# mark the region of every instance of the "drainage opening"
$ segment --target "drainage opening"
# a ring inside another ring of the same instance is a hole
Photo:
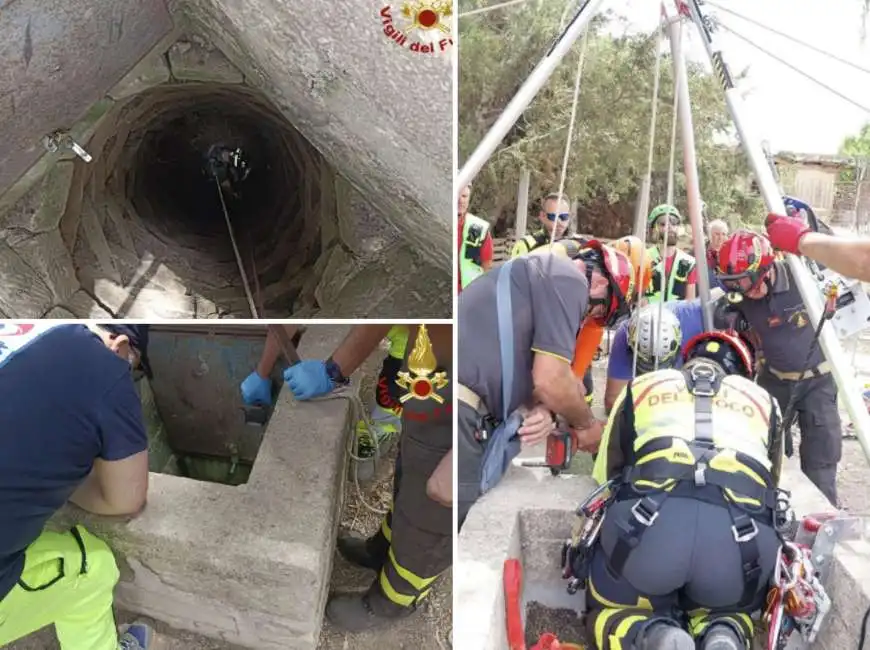
[[[137,96],[119,108],[102,151],[97,153],[106,166],[104,187],[96,176],[89,183],[97,185],[84,195],[93,197],[93,206],[114,206],[123,216],[119,219],[103,219],[106,239],[123,286],[132,284],[131,293],[145,287],[213,303],[216,315],[251,315],[215,179],[208,172],[208,156],[215,146],[240,151],[249,168],[245,180],[223,190],[224,201],[258,311],[286,314],[300,306],[300,295],[320,254],[320,193],[325,163],[319,153],[257,92],[244,86],[202,83],[159,86]],[[77,246],[76,264],[82,274],[94,278],[106,277],[106,261]],[[126,305],[109,305],[121,316]]]
[[[151,471],[203,481],[238,486],[248,481],[271,416],[271,409],[244,408],[239,394],[239,385],[257,364],[265,344],[265,329],[261,326],[225,326],[214,332],[203,327],[165,325],[151,327],[148,355],[153,372],[153,379],[139,379],[138,384],[149,441],[149,463]],[[273,402],[281,386],[281,367],[276,367],[273,377]]]

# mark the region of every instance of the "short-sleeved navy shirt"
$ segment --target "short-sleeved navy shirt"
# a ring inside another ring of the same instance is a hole
[[[92,469],[95,459],[121,460],[148,448],[139,400],[128,363],[110,351],[98,337],[83,325],[60,325],[42,321],[31,324],[0,324],[0,487],[0,601],[16,585],[24,566],[25,550],[41,534],[44,524],[67,500]]]
[[[781,372],[799,372],[819,366],[825,359],[822,347],[813,343],[815,329],[812,325],[801,294],[786,262],[778,261],[774,263],[775,274],[769,295],[755,301],[744,297],[739,307],[750,326],[758,333],[766,362],[769,367]],[[807,358],[809,354],[809,361],[806,368]]]
[[[520,257],[513,260],[510,280],[514,339],[514,359],[512,395],[507,408],[508,413],[531,400],[533,391],[532,372],[534,354],[547,354],[561,358],[569,365],[573,357],[577,335],[588,308],[589,289],[585,276],[569,258],[548,254]],[[499,419],[503,414],[502,376],[497,304],[497,282],[506,267],[502,266],[483,275],[470,284],[459,296],[457,318],[460,335],[458,345],[458,376],[460,382],[480,397],[491,414]]]

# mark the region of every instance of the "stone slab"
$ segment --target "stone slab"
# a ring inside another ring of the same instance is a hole
[[[69,128],[140,60],[172,26],[171,18],[163,2],[100,3],[89,0],[18,0],[3,7],[3,18],[0,22],[0,139],[4,144],[0,157],[0,194],[4,191],[43,155],[42,137],[56,129]]]
[[[558,564],[560,545],[570,533],[574,510],[595,484],[589,476],[565,475],[553,478],[547,469],[512,467],[501,483],[483,498],[471,509],[459,537],[455,565],[462,568],[454,575],[456,601],[464,604],[455,611],[454,650],[501,650],[507,646],[505,627],[503,583],[503,562],[509,558],[518,558],[523,563],[525,584],[533,584],[542,593],[553,595],[565,593]],[[859,545],[848,544],[837,550],[829,587],[834,603],[834,615],[821,634],[815,647],[831,650],[853,646],[861,616],[870,603],[870,546],[866,542]],[[831,506],[814,485],[804,476],[795,460],[789,460],[783,467],[782,486],[792,492],[792,503],[798,518],[808,514],[831,512]],[[582,607],[582,598],[578,596],[573,599],[574,607]],[[541,585],[552,582],[552,587],[541,589]]]
[[[350,426],[348,403],[341,399],[298,404],[286,389],[281,392],[248,484],[237,487],[201,482],[169,475],[151,474],[148,505],[138,518],[122,523],[88,515],[71,507],[63,509],[52,524],[65,527],[73,520],[81,521],[111,544],[121,564],[121,580],[116,593],[117,605],[134,613],[149,616],[176,628],[259,650],[315,650],[327,595],[346,464],[345,445]],[[321,326],[308,328],[299,351],[306,358],[325,358],[343,338],[347,327]]]
[[[202,39],[195,38],[175,42],[169,49],[167,53],[171,76],[180,81],[187,81],[240,84],[244,82],[244,75],[216,48],[205,43]]]

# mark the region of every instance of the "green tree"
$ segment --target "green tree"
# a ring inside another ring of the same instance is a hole
[[[658,46],[655,34],[612,37],[603,28],[613,26],[613,16],[604,16],[592,21],[566,182],[566,192],[582,202],[634,203],[647,163],[655,56]],[[466,159],[554,40],[564,4],[550,0],[532,0],[517,8],[462,19],[460,23],[459,159]],[[532,170],[531,198],[557,190],[570,117],[574,82],[581,44],[576,44],[476,179],[471,208],[494,219],[513,213],[520,170],[525,166]],[[744,158],[734,148],[720,144],[732,129],[718,82],[695,65],[689,64],[689,81],[701,191],[710,215],[736,221],[760,210],[758,201],[736,189],[735,179],[745,179],[750,172]],[[668,166],[673,97],[672,63],[669,56],[663,59],[653,169],[660,180]],[[685,210],[683,176],[676,175],[677,206]],[[664,182],[654,183],[651,205],[665,200]],[[484,0],[466,1],[464,10],[487,4]],[[623,232],[631,228],[630,222],[621,224]],[[677,151],[678,170],[683,156]]]
[[[867,122],[861,129],[857,135],[846,137],[840,147],[839,152],[841,155],[856,158],[870,158],[870,122]]]

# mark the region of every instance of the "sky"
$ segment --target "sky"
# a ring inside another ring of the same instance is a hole
[[[799,44],[803,41],[870,70],[870,17],[866,42],[861,44],[861,0],[715,0],[715,4],[791,35],[791,41],[706,3],[701,10],[718,17],[721,23],[860,104],[870,108],[870,73],[860,71],[832,60]],[[744,95],[746,112],[757,134],[769,142],[772,152],[787,151],[802,153],[835,154],[845,137],[856,134],[864,123],[870,120],[870,113],[852,105],[766,55],[724,29],[714,32],[714,38],[721,46],[725,60],[734,74],[749,66],[749,77],[737,86]],[[632,29],[651,31],[656,28],[659,12],[659,2],[655,0],[605,0],[601,9],[611,9],[627,18]],[[706,55],[698,32],[692,26],[684,37],[686,56],[706,63]]]

